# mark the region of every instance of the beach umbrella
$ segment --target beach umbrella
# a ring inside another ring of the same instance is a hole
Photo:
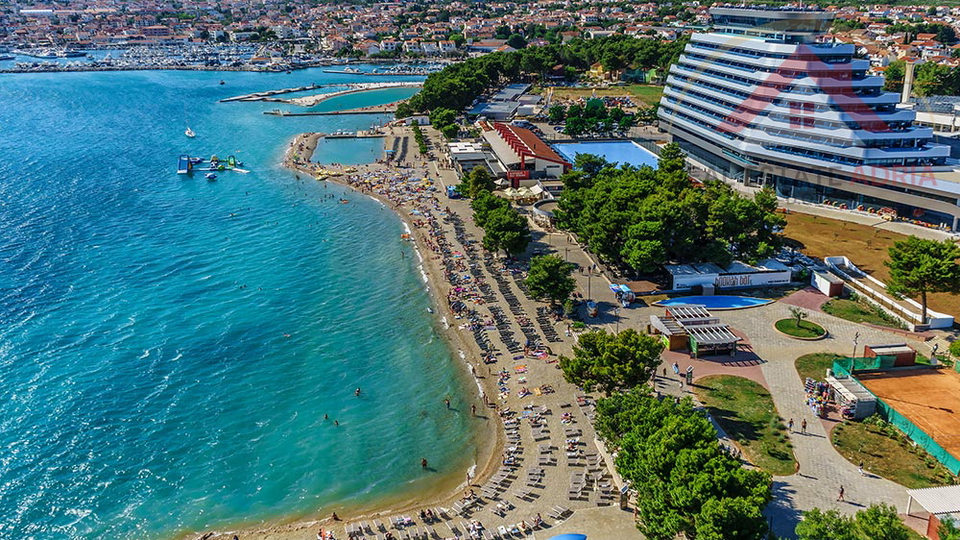
[[[567,533],[561,534],[550,538],[547,540],[586,540],[587,536],[583,534],[577,533]]]

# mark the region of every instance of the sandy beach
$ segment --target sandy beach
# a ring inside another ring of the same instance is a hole
[[[391,159],[354,167],[311,162],[320,134],[302,133],[289,144],[283,164],[306,178],[326,178],[373,198],[400,215],[415,242],[443,334],[449,341],[453,358],[477,382],[459,402],[471,404],[471,413],[479,422],[475,466],[468,483],[468,471],[441,471],[444,478],[434,490],[378,501],[371,507],[327,507],[316,515],[282,523],[263,523],[235,530],[193,534],[187,538],[259,540],[317,539],[321,528],[327,538],[431,538],[484,537],[533,534],[535,530],[549,529],[547,536],[567,531],[559,529],[568,520],[590,530],[600,538],[638,538],[629,514],[614,504],[619,481],[610,474],[604,456],[597,448],[592,426],[593,399],[564,381],[556,363],[557,353],[570,354],[574,342],[565,323],[554,319],[544,305],[528,298],[523,286],[524,266],[485,252],[478,244],[483,233],[472,223],[468,200],[447,200],[439,181],[441,176],[453,178],[453,171],[442,169],[435,158],[420,155],[411,131],[405,127],[388,127],[385,146]],[[439,141],[438,134],[425,128],[427,137]],[[334,522],[332,510],[341,518]]]

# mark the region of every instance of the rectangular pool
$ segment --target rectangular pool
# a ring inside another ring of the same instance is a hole
[[[652,153],[632,141],[611,141],[607,142],[592,142],[560,143],[553,145],[554,149],[572,164],[578,153],[598,155],[611,163],[629,164],[635,166],[648,165],[657,168],[657,157]]]

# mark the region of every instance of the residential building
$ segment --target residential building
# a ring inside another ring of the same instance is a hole
[[[948,159],[949,147],[932,143],[933,129],[914,125],[915,111],[898,107],[899,95],[882,91],[883,77],[868,75],[869,61],[854,58],[855,44],[816,43],[830,27],[835,14],[814,8],[784,9],[753,7],[721,7],[711,9],[715,31],[693,35],[676,65],[672,66],[658,113],[662,126],[691,158],[691,162],[723,178],[756,186],[772,186],[781,196],[889,215],[893,211],[900,217],[957,231],[960,215],[960,171],[954,169],[956,162]]]

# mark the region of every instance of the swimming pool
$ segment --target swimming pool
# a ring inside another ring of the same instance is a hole
[[[610,142],[594,142],[560,143],[554,145],[555,150],[570,162],[574,162],[576,154],[580,153],[597,155],[612,163],[628,164],[636,166],[647,165],[657,168],[657,156],[631,141],[612,141]]]
[[[773,300],[751,297],[719,295],[713,296],[687,296],[672,298],[654,303],[654,305],[666,307],[675,305],[688,304],[692,304],[703,305],[712,310],[722,310],[747,308],[760,306],[773,302]]]

